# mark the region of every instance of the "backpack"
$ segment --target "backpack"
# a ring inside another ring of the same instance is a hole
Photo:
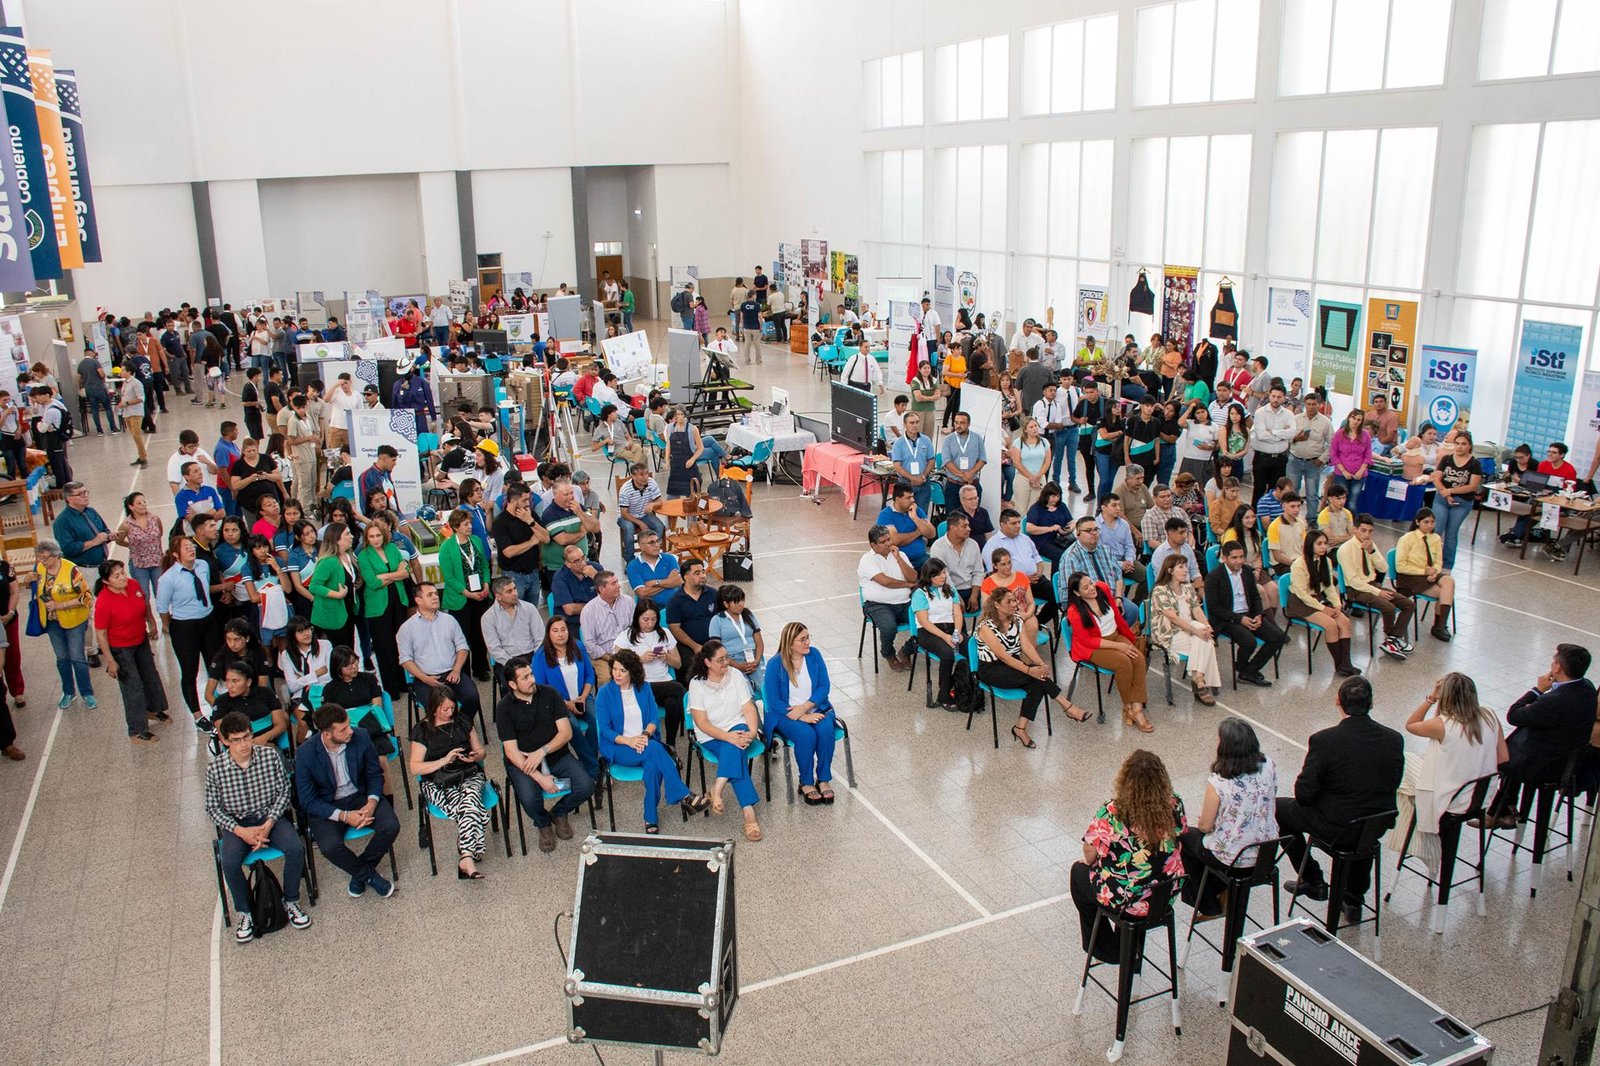
[[[975,709],[981,711],[982,694],[978,688],[974,674],[964,656],[957,656],[952,673],[952,701],[961,712],[969,712]]]
[[[284,903],[281,885],[275,873],[264,863],[257,862],[253,865],[251,873],[251,911],[255,936],[259,938],[282,928],[288,924],[288,918]]]
[[[728,478],[718,478],[711,483],[707,495],[723,504],[723,515],[727,517],[748,518],[753,517],[741,484]]]
[[[61,422],[60,435],[63,441],[70,440],[75,437],[75,428],[71,412],[59,397],[51,403],[61,411]]]
[[[689,308],[688,301],[688,297],[686,292],[679,292],[673,296],[670,305],[671,310],[675,313],[681,314],[686,312]]]

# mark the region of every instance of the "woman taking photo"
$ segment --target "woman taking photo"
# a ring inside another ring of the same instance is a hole
[[[1012,506],[1025,516],[1048,482],[1051,463],[1051,445],[1042,435],[1038,420],[1030,416],[1023,421],[1021,432],[1009,448],[1009,456],[1015,472]]]
[[[623,647],[615,653],[609,666],[610,681],[600,689],[595,702],[595,724],[600,736],[599,749],[609,765],[643,768],[643,814],[646,834],[659,834],[659,808],[664,784],[666,803],[680,805],[686,817],[703,811],[710,805],[707,796],[696,796],[683,780],[671,751],[659,741],[660,713],[645,677],[644,665],[633,651]]]
[[[938,681],[932,706],[936,704],[948,711],[956,712],[965,710],[955,705],[952,684],[954,665],[964,640],[962,604],[949,585],[949,573],[947,565],[939,559],[930,558],[922,565],[916,590],[912,594],[909,610],[914,620],[917,645],[938,661]]]
[[[1430,871],[1437,873],[1440,857],[1439,816],[1466,812],[1471,800],[1470,790],[1457,794],[1462,785],[1495,772],[1510,756],[1497,714],[1480,704],[1474,680],[1462,673],[1450,672],[1440,678],[1404,724],[1407,733],[1428,740],[1424,752],[1406,752],[1405,767],[1397,795],[1398,819],[1386,842],[1392,851],[1401,852],[1414,819],[1415,829],[1410,852],[1422,858]]]
[[[589,703],[596,691],[597,678],[592,662],[580,641],[573,639],[568,619],[558,614],[550,619],[542,648],[532,655],[531,664],[536,683],[554,688],[563,700],[572,724],[574,751],[593,778],[598,779],[598,743],[588,711]]]
[[[1185,658],[1194,698],[1203,705],[1214,706],[1221,681],[1214,635],[1203,606],[1193,586],[1188,561],[1180,554],[1170,554],[1164,560],[1148,603],[1151,642],[1167,651],[1171,664]]]
[[[363,589],[363,609],[384,689],[394,699],[399,698],[407,688],[406,677],[399,664],[397,634],[406,617],[410,602],[406,587],[410,569],[397,545],[390,540],[387,525],[374,520],[363,533],[363,544],[357,558]]]
[[[765,719],[763,731],[766,736],[779,735],[792,746],[798,766],[801,795],[807,805],[833,804],[835,795],[831,787],[831,764],[836,741],[836,717],[829,698],[830,680],[821,652],[812,647],[809,631],[803,623],[788,622],[781,633],[778,655],[766,668],[764,686]]]
[[[150,718],[163,723],[170,721],[166,693],[152,654],[151,643],[157,632],[155,614],[143,588],[130,578],[126,565],[121,560],[108,560],[100,565],[95,589],[94,626],[108,655],[106,666],[109,676],[118,683],[123,702],[129,740],[138,743],[149,743],[157,739],[148,727]]]
[[[1066,614],[1071,630],[1071,658],[1076,662],[1088,662],[1112,672],[1123,703],[1123,721],[1145,733],[1153,733],[1154,727],[1145,716],[1147,664],[1136,635],[1123,617],[1117,600],[1108,587],[1080,571],[1070,575],[1064,583],[1068,596]]]
[[[1083,950],[1089,951],[1097,910],[1101,905],[1130,918],[1146,917],[1155,884],[1162,880],[1175,880],[1180,890],[1185,871],[1179,847],[1180,836],[1187,828],[1184,805],[1172,788],[1168,772],[1157,754],[1142,749],[1131,752],[1117,773],[1112,797],[1093,815],[1083,837],[1083,861],[1072,865],[1069,889],[1079,912]],[[1106,962],[1119,962],[1118,938],[1105,929],[1094,945],[1096,959]]]
[[[129,550],[128,573],[142,588],[148,601],[153,602],[162,570],[162,556],[165,545],[162,520],[151,512],[143,493],[135,492],[126,496],[123,503],[125,516],[115,535],[116,543]]]
[[[1329,458],[1331,483],[1344,485],[1347,491],[1347,506],[1352,513],[1359,513],[1359,497],[1372,461],[1372,435],[1364,426],[1366,412],[1358,408],[1351,411],[1331,437]]]
[[[1040,656],[1035,641],[1025,639],[1025,630],[1017,609],[1017,594],[1009,588],[998,588],[986,596],[984,608],[975,631],[977,642],[978,678],[993,687],[1014,688],[1024,690],[1018,721],[1010,728],[1014,739],[1028,749],[1038,747],[1027,731],[1044,699],[1053,699],[1068,717],[1079,722],[1088,721],[1089,714],[1066,699],[1053,678],[1051,668]]]
[[[1218,745],[1207,783],[1201,812],[1194,824],[1182,832],[1180,843],[1186,877],[1181,897],[1204,917],[1220,913],[1221,881],[1210,879],[1205,899],[1198,896],[1203,866],[1208,866],[1228,877],[1245,874],[1257,859],[1255,843],[1273,840],[1280,835],[1276,815],[1277,778],[1275,764],[1262,752],[1254,729],[1240,718],[1230,716],[1218,723]],[[1237,856],[1239,867],[1232,866]]]
[[[730,666],[742,672],[754,687],[760,684],[765,665],[764,638],[753,613],[745,607],[745,592],[738,586],[728,581],[718,589],[716,611],[709,625],[709,635],[721,640],[729,655]]]
[[[408,764],[409,770],[418,776],[422,800],[446,814],[458,826],[458,880],[478,880],[484,876],[476,867],[484,856],[489,815],[484,802],[486,780],[481,764],[486,752],[471,722],[456,718],[455,694],[446,686],[432,688],[425,714],[412,731]]]
[[[745,838],[753,843],[764,837],[755,810],[760,797],[750,775],[750,762],[745,750],[758,739],[761,723],[744,674],[730,668],[727,653],[720,641],[711,638],[702,645],[691,672],[687,701],[699,745],[715,762],[717,776],[709,792],[709,807],[716,814],[724,811],[723,787],[730,783],[743,813]]]
[[[660,625],[660,609],[651,598],[639,598],[636,603],[631,623],[615,638],[614,649],[633,652],[642,662],[645,683],[649,685],[653,701],[665,719],[661,724],[661,731],[669,748],[674,748],[683,725],[683,700],[686,689],[673,677],[673,670],[683,668],[678,641],[668,629]]]
[[[1200,480],[1210,476],[1218,446],[1218,428],[1210,424],[1209,410],[1207,406],[1197,403],[1186,404],[1177,421],[1182,429],[1177,446],[1178,469]]]
[[[1289,619],[1305,621],[1321,628],[1338,677],[1349,677],[1361,674],[1350,662],[1352,623],[1350,616],[1344,613],[1330,552],[1330,540],[1325,530],[1314,529],[1306,536],[1301,554],[1291,565],[1286,612]]]
[[[1449,453],[1440,455],[1433,472],[1434,498],[1432,507],[1442,539],[1442,564],[1445,571],[1453,570],[1456,559],[1460,528],[1473,511],[1476,498],[1483,479],[1481,466],[1473,453],[1473,439],[1466,430],[1457,430]]]
[[[354,647],[354,595],[359,573],[352,552],[354,539],[350,529],[344,523],[335,521],[329,524],[320,543],[318,556],[308,587],[312,600],[311,620],[319,636],[328,640],[335,647]]]
[[[1453,577],[1445,572],[1442,564],[1443,544],[1435,529],[1436,519],[1433,510],[1423,507],[1415,514],[1410,530],[1401,536],[1394,551],[1395,563],[1394,581],[1398,591],[1414,598],[1420,595],[1434,598],[1438,601],[1434,621],[1430,631],[1434,638],[1444,642],[1452,640],[1448,625],[1456,586]]]
[[[1070,542],[1072,515],[1064,503],[1061,487],[1056,482],[1046,481],[1033,505],[1025,511],[1025,531],[1033,541],[1041,557],[1050,562],[1053,570],[1057,568]]]
[[[93,596],[85,578],[77,567],[64,559],[59,544],[54,540],[40,539],[35,546],[35,604],[29,630],[48,636],[54,653],[63,693],[58,705],[63,710],[71,706],[79,695],[87,708],[94,709],[98,705],[93,690],[85,648]]]

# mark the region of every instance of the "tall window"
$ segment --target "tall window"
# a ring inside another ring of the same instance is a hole
[[[922,277],[925,273],[923,258],[923,155],[921,150],[867,152],[865,159],[864,231],[868,270],[876,277]]]
[[[866,61],[863,66],[862,96],[864,107],[864,127],[868,130],[922,125],[923,121],[923,53],[916,51]]]
[[[1115,106],[1117,15],[1109,14],[1030,29],[1025,33],[1022,78],[1022,111],[1024,115],[1058,114],[1111,109]]]
[[[1484,0],[1484,7],[1478,71],[1480,80],[1538,77],[1600,70],[1600,5],[1591,0]]]
[[[935,122],[947,123],[1006,118],[1008,113],[1008,36],[1003,34],[939,47],[935,51]]]
[[[1375,90],[1442,84],[1453,0],[1285,0],[1282,47],[1279,69],[1280,92],[1286,96]]]
[[[1007,278],[1007,150],[1004,144],[937,149],[933,156],[932,209],[933,262],[954,265],[960,271],[973,270],[979,278],[980,308],[994,310],[1004,309]]]
[[[1016,306],[1018,316],[1042,318],[1046,307],[1055,306],[1058,323],[1071,323],[1078,284],[1105,286],[1110,280],[1111,217],[1113,174],[1113,141],[1028,143],[1021,147]]]
[[[1141,8],[1137,15],[1137,55],[1135,106],[1147,106],[1247,99],[1255,96],[1259,0],[1177,0]]]

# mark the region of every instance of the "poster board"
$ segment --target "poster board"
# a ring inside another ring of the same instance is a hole
[[[334,359],[351,359],[350,342],[318,341],[298,344],[296,348],[297,354],[297,361],[301,363],[318,362]]]
[[[688,404],[693,398],[694,393],[693,386],[699,383],[701,375],[701,348],[699,335],[692,330],[669,328],[667,332],[668,348],[668,362],[669,400],[675,404]]]
[[[625,381],[643,377],[647,366],[652,363],[653,357],[647,334],[642,330],[603,339],[601,345],[608,366],[619,378]]]
[[[1313,326],[1313,347],[1310,381],[1327,392],[1360,397],[1358,405],[1365,404],[1365,390],[1356,391],[1357,352],[1361,336],[1361,307],[1357,304],[1319,299]]]
[[[1575,466],[1583,473],[1587,473],[1587,463],[1595,453],[1597,445],[1600,441],[1600,371],[1584,372],[1578,401],[1579,405],[1573,439],[1573,447],[1570,454]]]
[[[957,303],[957,272],[954,265],[935,264],[933,268],[932,286],[929,294],[932,306],[945,328],[954,330],[955,315]],[[912,303],[920,305],[920,299],[913,299]]]
[[[327,313],[324,292],[319,290],[296,292],[296,305],[298,317],[305,317],[312,328],[319,328],[327,324]]]
[[[1516,357],[1516,365],[1506,441],[1507,445],[1528,444],[1539,456],[1550,442],[1564,440],[1582,352],[1582,326],[1524,320]]]
[[[347,412],[352,474],[356,483],[374,465],[379,447],[389,445],[400,454],[389,477],[393,480],[400,511],[412,515],[422,503],[422,478],[415,415],[410,409],[358,408]],[[358,367],[357,376],[365,381],[365,371],[360,367],[370,367],[375,377],[376,363],[365,361]]]
[[[960,410],[968,414],[970,419],[970,430],[984,441],[986,462],[979,475],[980,503],[988,512],[992,523],[998,528],[1001,494],[1001,456],[1003,441],[1001,425],[1002,397],[998,391],[968,384],[962,387]]]
[[[454,317],[460,318],[471,309],[472,299],[471,290],[472,282],[465,280],[450,280],[448,284],[448,302]]]
[[[383,336],[364,341],[351,341],[345,346],[349,358],[360,360],[365,359],[388,359],[397,361],[407,358],[407,350],[402,338]]]
[[[1367,312],[1366,352],[1361,369],[1361,400],[1363,406],[1370,406],[1374,397],[1380,393],[1388,393],[1392,409],[1403,414],[1409,411],[1417,367],[1413,358],[1418,305],[1416,301],[1374,297],[1369,300]]]
[[[429,324],[426,319],[426,313],[428,306],[428,300],[425,294],[411,294],[407,295],[390,295],[385,298],[385,306],[388,312],[396,317],[403,317],[409,309],[410,303],[414,301],[419,309],[424,315],[424,326]]]
[[[1198,295],[1198,269],[1193,267],[1166,265],[1162,267],[1163,277],[1163,306],[1162,333],[1169,342],[1175,342],[1186,357],[1193,349],[1195,342],[1195,320]]]
[[[1077,291],[1077,311],[1076,336],[1080,338],[1094,337],[1098,341],[1103,342],[1107,339],[1108,327],[1107,317],[1108,311],[1108,303],[1107,294],[1104,288],[1080,286]]]
[[[525,296],[531,295],[534,290],[534,273],[526,271],[508,271],[502,271],[501,293],[504,299],[509,303],[511,296],[520,288]]]
[[[1422,374],[1418,388],[1418,418],[1433,423],[1442,434],[1454,426],[1470,429],[1472,399],[1478,352],[1474,349],[1464,349],[1425,344],[1421,347],[1417,367]]]
[[[514,348],[519,345],[532,347],[536,325],[534,314],[510,314],[500,316],[501,329],[505,331],[508,345]]]
[[[783,267],[783,281],[782,285],[788,301],[791,305],[795,303],[804,281],[801,246],[799,242],[791,242],[780,245]]]
[[[1312,320],[1310,291],[1305,289],[1270,287],[1268,291],[1266,328],[1263,347],[1271,373],[1287,382],[1298,376],[1304,379],[1310,388],[1317,384],[1309,375],[1309,358]]]
[[[898,383],[906,380],[909,369],[912,338],[916,336],[919,326],[916,310],[920,304],[902,300],[890,300],[887,334],[887,348],[889,355],[886,377],[888,381]]]
[[[806,239],[801,242],[801,264],[803,280],[807,283],[814,283],[820,288],[828,284],[828,245],[826,241],[817,239]]]
[[[581,338],[582,298],[576,295],[551,296],[547,303],[550,328],[549,339],[568,340],[577,340]]]
[[[18,399],[18,381],[28,375],[31,360],[21,316],[15,315],[0,316],[0,388],[12,393],[14,402]]]
[[[696,295],[703,295],[700,286],[700,269],[696,264],[686,266],[669,266],[670,290],[672,296],[683,290],[686,285],[694,284]]]

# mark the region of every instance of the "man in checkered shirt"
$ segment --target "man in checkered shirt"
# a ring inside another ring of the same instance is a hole
[[[283,900],[292,927],[306,929],[312,920],[298,905],[305,858],[304,846],[287,815],[290,805],[290,779],[282,756],[276,749],[256,745],[249,719],[241,712],[231,712],[220,717],[215,728],[223,747],[208,766],[204,792],[206,812],[221,831],[220,856],[223,877],[240,918],[234,937],[239,944],[254,938],[250,888],[242,866],[246,856],[259,848],[272,847],[284,855]]]

